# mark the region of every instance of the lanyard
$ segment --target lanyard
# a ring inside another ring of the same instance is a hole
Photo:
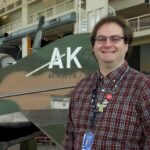
[[[92,113],[90,121],[90,128],[93,128],[94,125],[96,120],[97,114],[101,112],[97,111],[97,104],[96,104],[98,89],[98,81],[99,83],[98,79],[99,81],[98,75],[97,73],[97,79],[95,87],[92,91],[92,94],[90,102],[91,102],[92,108]],[[110,92],[111,94],[115,92],[118,86],[118,85],[128,71],[129,70],[129,66],[124,73],[118,81],[114,86]]]
[[[96,85],[94,89],[92,91],[91,103],[92,107],[92,113],[90,123],[90,128],[92,128],[94,126],[97,114],[98,113],[96,103],[98,88],[98,78],[96,84]]]

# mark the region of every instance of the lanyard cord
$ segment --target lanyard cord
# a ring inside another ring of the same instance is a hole
[[[92,128],[94,126],[97,114],[98,113],[96,103],[98,88],[98,75],[97,77],[96,86],[95,87],[92,91],[92,95],[91,99],[92,109],[93,110],[92,113],[90,123],[90,128]]]
[[[97,79],[95,88],[92,90],[92,94],[91,101],[90,101],[92,105],[92,113],[90,121],[90,128],[93,128],[94,125],[96,120],[97,115],[99,112],[98,110],[97,112],[97,107],[96,103],[98,90],[98,81],[99,83],[98,78],[99,80],[98,75],[97,73]],[[111,93],[114,93],[116,90],[118,86],[118,85],[128,71],[129,70],[129,66],[124,73],[115,85],[111,91]]]

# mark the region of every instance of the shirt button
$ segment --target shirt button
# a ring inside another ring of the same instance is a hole
[[[105,89],[102,89],[101,92],[105,92]]]
[[[115,80],[112,81],[115,83]]]

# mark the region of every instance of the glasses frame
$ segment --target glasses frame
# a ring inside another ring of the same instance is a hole
[[[119,42],[123,39],[125,39],[125,37],[124,36],[116,35],[106,36],[102,35],[98,35],[95,39],[96,44],[97,43],[104,44],[107,42],[108,38],[110,42],[114,44],[118,43]]]

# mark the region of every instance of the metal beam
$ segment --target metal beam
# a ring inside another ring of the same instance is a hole
[[[73,12],[71,13],[70,13],[66,15],[64,15],[60,17],[50,20],[45,21],[45,22],[42,27],[43,30],[51,29],[54,28],[64,25],[75,22],[76,20],[76,14],[77,13]],[[28,36],[28,35],[35,34],[37,31],[37,25],[35,25],[25,28],[19,30],[11,33],[9,33],[9,36],[2,39],[2,43],[6,43],[12,40]]]

